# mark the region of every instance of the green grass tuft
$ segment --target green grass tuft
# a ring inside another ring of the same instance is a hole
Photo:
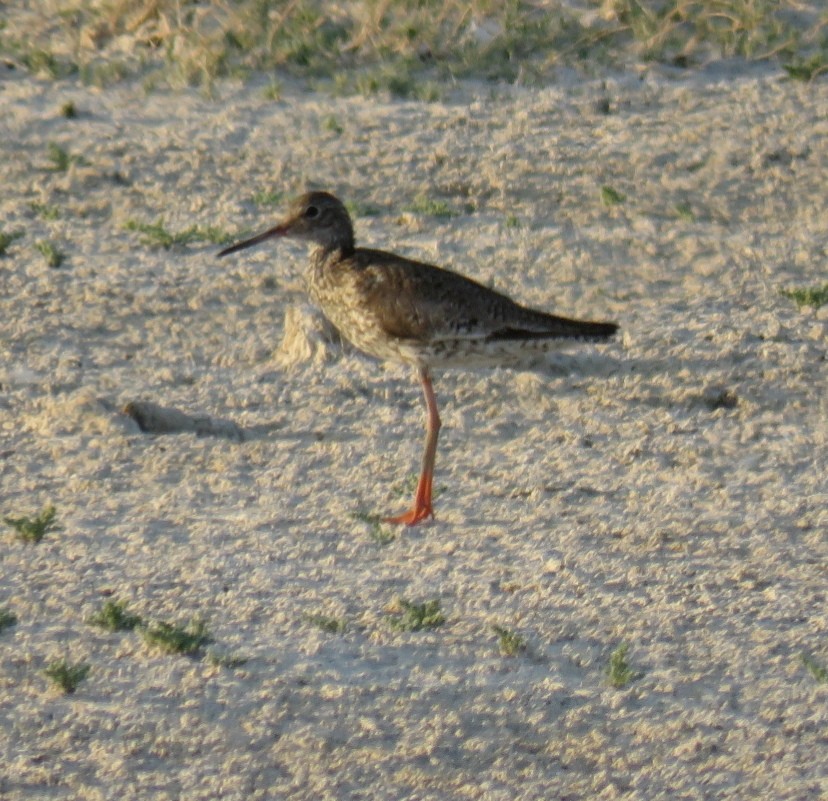
[[[30,208],[40,217],[45,220],[57,220],[60,216],[60,212],[59,207],[34,201],[30,203]]]
[[[147,626],[139,628],[139,632],[146,643],[159,649],[166,653],[190,655],[195,655],[206,645],[213,641],[208,632],[205,622],[201,620],[193,620],[185,627],[175,625],[161,621],[152,623]]]
[[[126,602],[107,601],[100,610],[85,619],[88,624],[103,628],[111,632],[132,630],[143,624],[142,618],[126,611]]]
[[[605,206],[609,207],[621,204],[626,201],[626,196],[619,192],[608,184],[601,187],[601,199]]]
[[[59,268],[63,263],[65,259],[65,254],[53,244],[45,239],[36,243],[36,248],[43,256],[47,264],[51,268]]]
[[[15,530],[17,539],[26,542],[39,543],[47,533],[55,529],[56,508],[50,504],[45,507],[34,519],[27,516],[17,518],[9,517],[3,517],[4,523]]]
[[[620,689],[626,686],[633,681],[640,678],[641,674],[633,670],[630,666],[627,660],[627,655],[629,648],[628,643],[622,643],[612,652],[606,672],[610,683],[615,688]]]
[[[443,624],[445,617],[440,611],[440,601],[435,599],[418,604],[399,597],[396,605],[401,609],[400,613],[389,618],[389,625],[396,631],[412,632],[428,628],[435,628]]]
[[[205,241],[215,244],[227,244],[233,241],[235,236],[216,227],[210,226],[205,227],[193,226],[178,232],[173,232],[166,228],[162,220],[152,223],[143,223],[130,218],[124,225],[125,229],[139,233],[143,235],[142,241],[148,245],[168,249],[177,245],[186,245],[192,242]]]
[[[818,683],[824,683],[828,682],[828,669],[803,652],[800,657],[801,661]]]
[[[7,628],[9,628],[17,624],[18,620],[17,616],[9,610],[5,608],[0,608],[0,634]]]
[[[504,656],[514,656],[526,650],[527,646],[525,639],[519,634],[498,625],[491,625],[492,630],[498,637],[498,645],[500,653]]]
[[[86,678],[90,671],[90,666],[84,663],[69,664],[65,659],[52,661],[43,672],[56,685],[66,694],[70,694],[74,693],[80,683]]]
[[[5,256],[8,248],[14,241],[24,236],[23,232],[18,231],[16,232],[7,233],[0,231],[0,256]]]
[[[305,621],[328,633],[337,634],[343,634],[347,629],[347,623],[344,619],[322,614],[305,614],[303,617]]]
[[[445,219],[458,216],[458,212],[453,209],[446,201],[431,199],[424,195],[418,195],[404,210],[418,214],[423,214]]]
[[[819,308],[828,302],[828,283],[821,285],[807,288],[801,288],[781,289],[780,293],[784,296],[796,302],[799,307],[808,306]]]

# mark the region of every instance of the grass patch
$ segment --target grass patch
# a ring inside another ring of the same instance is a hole
[[[361,217],[371,217],[378,216],[383,212],[380,208],[374,205],[367,203],[363,203],[359,201],[346,201],[345,206],[352,218]]]
[[[784,69],[791,79],[803,81],[811,81],[828,70],[828,51],[823,50],[807,58],[798,57],[787,63],[783,64]]]
[[[85,620],[88,624],[103,628],[111,632],[132,630],[144,623],[140,616],[126,612],[126,602],[108,601],[100,609]]]
[[[818,683],[824,683],[828,682],[828,669],[803,652],[800,657],[802,663],[807,669]]]
[[[439,627],[446,619],[440,610],[440,601],[435,599],[421,603],[415,603],[399,597],[395,603],[400,612],[389,618],[389,624],[395,631],[411,632]]]
[[[161,219],[154,223],[144,223],[130,218],[124,225],[125,229],[142,234],[142,243],[155,247],[169,249],[177,245],[186,245],[192,242],[205,241],[215,244],[227,244],[234,240],[234,235],[212,226],[203,227],[193,226],[178,232],[171,231],[166,227]]]
[[[780,293],[784,296],[794,301],[799,307],[808,306],[819,308],[828,302],[828,283],[824,284],[825,285],[803,288],[780,289]]]
[[[66,172],[74,164],[84,165],[88,163],[82,156],[70,154],[68,151],[55,143],[49,143],[47,147],[47,157],[51,164],[50,169],[56,172]]]
[[[636,679],[640,678],[641,674],[631,668],[627,660],[627,655],[629,648],[629,643],[621,643],[612,653],[606,671],[609,682],[615,688],[619,689],[623,688]]]
[[[37,249],[43,256],[48,266],[55,269],[60,267],[63,263],[65,259],[65,254],[53,244],[46,240],[41,240],[35,244]]]
[[[213,649],[209,649],[205,657],[207,662],[215,666],[231,669],[239,667],[247,663],[248,658],[239,656],[224,652],[217,651]]]
[[[256,206],[268,208],[280,205],[285,201],[285,193],[276,191],[260,191],[252,196],[252,201]]]
[[[5,608],[0,608],[0,634],[6,629],[11,627],[17,624],[18,620],[17,616],[9,610]]]
[[[30,203],[30,207],[41,219],[48,220],[57,220],[60,216],[59,207],[34,201]]]
[[[511,657],[526,650],[527,646],[525,639],[517,633],[498,625],[491,625],[492,630],[498,637],[498,647],[501,655]]]
[[[352,513],[352,518],[369,526],[369,534],[372,540],[377,544],[381,546],[388,545],[396,539],[396,534],[390,528],[383,526],[383,517],[379,514],[362,511],[357,511]]]
[[[79,685],[88,675],[90,671],[90,665],[83,663],[79,663],[73,664],[69,663],[64,659],[52,661],[43,672],[50,680],[66,694],[73,694]]]
[[[332,133],[338,136],[344,132],[344,128],[334,115],[329,115],[323,120],[322,125],[323,129]]]
[[[22,541],[32,543],[39,543],[45,535],[56,528],[56,508],[50,504],[45,507],[36,517],[23,516],[18,518],[8,517],[3,518],[4,523],[16,532],[16,538]]]
[[[505,219],[504,224],[507,229],[518,229],[522,227],[522,223],[520,221],[518,217],[513,214],[508,214]]]
[[[60,115],[67,119],[73,119],[77,117],[77,109],[73,101],[69,101],[62,104],[60,110]]]
[[[15,232],[7,233],[0,231],[0,256],[5,256],[9,246],[16,240],[23,237],[24,233],[19,231]]]
[[[201,620],[193,620],[185,627],[159,621],[139,629],[141,636],[148,645],[155,647],[166,653],[192,656],[196,654],[206,645],[213,641],[209,634],[205,622]]]
[[[409,205],[405,207],[405,211],[420,214],[433,216],[442,219],[446,219],[459,216],[459,213],[452,208],[446,201],[429,199],[426,195],[418,195]]]
[[[344,619],[322,614],[306,614],[302,616],[304,620],[325,632],[333,634],[343,634],[347,629],[347,623]]]
[[[623,204],[626,200],[626,196],[621,193],[609,185],[605,185],[601,187],[601,199],[604,205],[608,207]]]

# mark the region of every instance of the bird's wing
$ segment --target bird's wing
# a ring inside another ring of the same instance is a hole
[[[385,333],[401,340],[432,342],[443,340],[504,340],[549,338],[600,339],[611,335],[617,328],[616,324],[571,320],[521,306],[504,295],[460,274],[431,265],[380,251],[360,249],[353,254],[360,268],[354,271],[359,292],[374,310]]]

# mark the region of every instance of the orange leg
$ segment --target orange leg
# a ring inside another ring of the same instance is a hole
[[[399,516],[386,518],[385,522],[414,525],[429,517],[434,518],[432,506],[432,491],[433,475],[439,431],[441,426],[441,421],[438,413],[436,400],[430,376],[426,368],[420,368],[419,375],[425,398],[427,410],[426,438],[421,473],[411,510]]]

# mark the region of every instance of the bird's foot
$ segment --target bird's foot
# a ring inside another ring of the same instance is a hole
[[[430,503],[420,503],[416,502],[410,511],[398,516],[384,518],[384,523],[403,524],[408,526],[412,526],[417,524],[428,518],[434,518],[434,514]]]

